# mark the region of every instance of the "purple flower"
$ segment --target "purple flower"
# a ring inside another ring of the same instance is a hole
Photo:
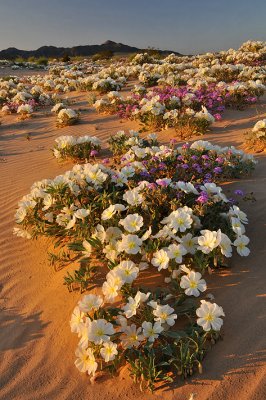
[[[153,190],[157,188],[157,187],[156,183],[150,183],[146,186],[150,189],[154,189]]]
[[[146,171],[142,171],[141,170],[140,175],[144,177],[148,177],[151,175]]]
[[[187,164],[183,164],[182,163],[181,168],[186,169],[190,168],[189,167],[189,165]]]
[[[92,157],[98,155],[98,151],[94,150],[93,149],[90,153],[91,158]]]
[[[205,191],[201,192],[200,196],[196,199],[196,201],[202,204],[206,203],[208,200],[208,196],[207,192],[203,192]]]
[[[218,174],[222,172],[222,168],[220,167],[215,167],[214,170],[214,172]]]
[[[177,141],[177,140],[173,138],[171,139],[170,140],[170,144],[172,145],[176,143]]]
[[[167,168],[165,164],[166,163],[161,162],[160,164],[159,162],[158,168],[161,170],[163,170]]]
[[[244,192],[241,190],[236,190],[233,192],[237,195],[242,196],[244,195]]]
[[[225,160],[221,157],[217,157],[215,161],[219,163],[220,164],[222,164],[224,161]]]
[[[222,119],[221,114],[217,113],[213,115],[216,120],[218,121]]]
[[[157,179],[156,181],[157,185],[164,187],[167,187],[169,184],[170,183],[168,179]]]

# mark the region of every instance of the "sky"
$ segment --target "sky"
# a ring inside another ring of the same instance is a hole
[[[142,48],[151,47],[176,51],[186,54],[192,54],[234,48],[238,48],[245,40],[266,40],[266,0],[0,0],[0,50],[11,47],[27,50],[32,50],[44,45],[51,45],[69,47],[77,45],[98,44],[110,40]]]

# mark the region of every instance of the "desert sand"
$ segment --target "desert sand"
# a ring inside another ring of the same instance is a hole
[[[257,201],[241,205],[249,218],[248,235],[251,239],[251,254],[248,258],[233,257],[229,268],[206,278],[209,285],[208,293],[212,293],[217,303],[223,307],[226,315],[223,331],[223,339],[212,348],[203,362],[203,373],[195,375],[185,383],[178,379],[174,385],[158,389],[154,395],[141,392],[123,370],[117,378],[101,378],[92,385],[87,375],[81,374],[74,366],[74,352],[78,339],[70,332],[69,321],[73,309],[80,297],[78,292],[70,293],[62,286],[65,270],[56,271],[49,265],[47,253],[49,243],[45,240],[29,241],[13,236],[12,231],[14,223],[13,218],[17,203],[35,181],[53,177],[71,168],[72,163],[58,164],[50,151],[57,136],[70,134],[77,136],[85,134],[96,135],[105,143],[110,134],[122,129],[137,128],[137,124],[129,121],[121,123],[116,116],[103,116],[88,108],[84,94],[74,92],[71,96],[75,103],[72,108],[82,108],[80,124],[60,129],[55,128],[55,116],[47,116],[46,110],[41,110],[31,119],[21,122],[16,115],[4,116],[0,128],[0,176],[1,182],[0,237],[0,400],[105,400],[151,400],[188,400],[193,392],[196,400],[264,400],[266,396],[266,361],[265,338],[266,325],[265,304],[266,252],[265,239],[266,217],[266,155],[262,153],[257,155],[258,164],[253,174],[241,180],[225,184],[224,190],[243,189],[246,193],[253,192]],[[221,121],[215,123],[211,133],[205,135],[204,139],[223,145],[234,145],[243,149],[243,133],[258,120],[266,117],[265,100],[243,111],[226,111]],[[164,143],[175,134],[171,131],[159,132],[159,139]]]

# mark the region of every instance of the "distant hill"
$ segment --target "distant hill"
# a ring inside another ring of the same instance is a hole
[[[22,50],[12,47],[8,48],[4,50],[0,51],[0,59],[7,59],[11,60],[16,58],[21,57],[26,59],[30,57],[37,57],[58,58],[62,57],[66,54],[70,56],[90,56],[107,50],[112,52],[116,54],[131,53],[141,52],[145,50],[139,48],[126,45],[121,43],[117,43],[109,40],[100,45],[89,45],[68,47],[43,46],[35,50]],[[160,53],[166,55],[172,53],[178,55],[182,54],[173,51],[163,50],[155,50]]]

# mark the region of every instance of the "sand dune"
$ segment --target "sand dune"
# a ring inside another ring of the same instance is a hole
[[[105,142],[110,134],[122,129],[137,128],[137,124],[132,122],[120,122],[117,117],[99,115],[87,107],[84,95],[76,93],[70,95],[75,102],[73,108],[83,108],[80,124],[58,130],[55,126],[55,117],[46,115],[46,111],[39,111],[34,118],[20,123],[14,115],[3,117],[0,129],[0,167],[1,175],[0,240],[1,250],[0,265],[0,400],[51,400],[80,399],[103,400],[128,399],[141,400],[158,399],[187,400],[192,392],[196,394],[195,400],[262,400],[266,399],[265,300],[266,296],[265,283],[266,272],[265,267],[266,252],[265,239],[266,217],[265,209],[266,199],[266,154],[257,155],[259,163],[252,176],[226,185],[226,190],[241,189],[247,192],[254,192],[256,203],[246,203],[242,207],[249,217],[248,235],[251,239],[251,255],[247,258],[234,257],[231,263],[232,268],[208,277],[209,291],[214,294],[216,302],[224,308],[226,315],[224,327],[224,339],[214,346],[203,362],[203,375],[196,375],[187,382],[178,381],[174,386],[162,388],[153,395],[141,393],[124,372],[117,378],[100,379],[94,385],[90,384],[88,376],[80,374],[73,364],[76,339],[70,332],[69,325],[70,315],[80,295],[76,293],[68,294],[67,289],[62,286],[65,270],[55,272],[48,262],[47,251],[49,244],[46,240],[28,241],[12,236],[13,217],[18,200],[27,193],[33,182],[59,174],[72,167],[70,162],[60,165],[54,160],[50,151],[57,136],[65,134],[80,135],[87,134],[96,135]],[[266,117],[266,106],[263,102],[244,111],[227,111],[221,121],[214,124],[213,131],[204,138],[218,144],[233,145],[243,148],[243,132],[261,117]],[[158,134],[161,141],[167,141],[175,132],[165,131]]]

